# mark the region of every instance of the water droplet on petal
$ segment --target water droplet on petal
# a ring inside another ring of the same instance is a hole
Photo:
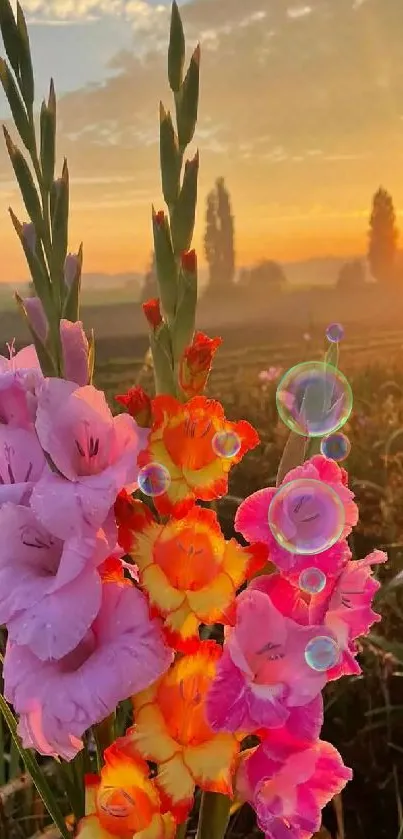
[[[318,594],[326,587],[326,576],[322,570],[314,567],[310,567],[303,570],[300,575],[299,580],[299,586],[301,590],[309,594]]]
[[[227,458],[233,458],[238,454],[241,448],[241,441],[238,435],[232,430],[216,432],[213,438],[212,443],[213,450],[218,457]]]
[[[337,664],[340,654],[340,650],[335,640],[329,636],[317,636],[310,640],[306,646],[305,651],[305,658],[306,662],[310,668],[318,672],[324,672]]]
[[[158,463],[151,463],[139,470],[138,477],[138,485],[142,492],[147,495],[153,497],[157,497],[167,492],[171,481],[170,475],[166,467]]]

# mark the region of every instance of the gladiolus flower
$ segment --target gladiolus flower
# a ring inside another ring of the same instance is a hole
[[[115,502],[114,509],[118,531],[118,543],[126,553],[130,553],[133,542],[133,532],[140,531],[146,526],[154,521],[152,513],[146,505],[138,499],[134,499],[126,490],[121,490]]]
[[[60,320],[60,335],[62,351],[64,375],[67,380],[77,383],[81,388],[89,383],[89,344],[81,321],[74,322],[64,319]]]
[[[129,389],[125,394],[116,395],[115,400],[120,404],[124,406],[126,410],[135,420],[138,426],[144,428],[149,428],[152,422],[152,411],[150,398],[143,388],[137,386]]]
[[[17,504],[27,504],[35,483],[48,471],[45,458],[42,449],[34,432],[26,429],[0,424],[0,506],[8,501]]]
[[[327,673],[312,669],[306,660],[305,653],[308,643],[319,636],[327,635],[334,644],[333,634],[321,626],[303,626],[284,616],[274,607],[269,596],[259,590],[248,590],[238,596],[235,626],[228,632],[222,657],[218,665],[216,677],[211,686],[206,703],[208,721],[215,731],[246,731],[252,733],[261,728],[280,728],[285,726],[301,737],[301,730],[312,739],[318,736],[322,722],[322,702],[320,693],[327,680]]]
[[[127,754],[120,750],[118,741],[104,752],[105,763],[100,776],[85,776],[86,792],[86,815],[78,824],[77,839],[113,839],[118,836],[125,839],[174,839],[176,823],[171,813],[161,813],[159,793],[154,783],[149,777],[149,768],[146,762],[136,753]]]
[[[305,567],[306,556],[286,550],[278,544],[271,531],[268,522],[269,508],[276,491],[275,487],[268,487],[252,494],[242,502],[237,511],[235,519],[235,528],[249,542],[264,542],[269,548],[269,558],[282,572],[287,574],[291,571],[295,571],[300,567]],[[300,479],[320,481],[327,484],[337,493],[344,507],[344,527],[339,540],[344,540],[351,532],[358,519],[358,508],[353,500],[354,495],[346,485],[346,473],[336,462],[329,460],[321,455],[316,455],[302,465],[288,472],[281,485]],[[321,557],[327,551],[312,555],[312,565],[317,566],[317,559],[321,563]]]
[[[228,474],[232,466],[240,461],[245,453],[256,446],[259,441],[258,435],[249,423],[242,421],[235,423],[226,420],[223,408],[219,403],[202,396],[196,397],[184,404],[170,396],[157,396],[152,402],[154,422],[148,438],[147,450],[141,452],[138,459],[139,466],[143,467],[151,463],[160,463],[168,470],[171,480],[166,492],[153,499],[159,513],[181,516],[193,506],[195,499],[211,500],[226,494],[228,487]],[[229,458],[216,453],[213,442],[217,432],[231,432],[240,444],[235,454]]]
[[[306,742],[272,732],[269,737],[242,762],[237,777],[237,789],[241,798],[250,802],[256,811],[259,828],[263,831],[266,839],[309,839],[319,830],[321,823],[321,810],[336,795],[340,793],[352,776],[351,770],[344,765],[341,756],[333,746],[319,739],[316,743]]]
[[[204,391],[211,368],[213,358],[218,348],[222,342],[221,338],[212,339],[201,332],[196,332],[192,343],[184,352],[180,363],[179,374],[179,378],[180,386],[187,398],[199,395]]]
[[[198,638],[199,623],[211,624],[218,621],[225,622],[224,612],[234,603],[236,592],[249,576],[264,565],[267,552],[264,546],[241,547],[235,539],[225,540],[215,513],[207,508],[194,507],[183,519],[172,519],[166,524],[161,524],[147,516],[143,516],[143,525],[138,524],[132,535],[133,541],[131,555],[139,570],[140,583],[147,594],[151,604],[164,616],[170,639],[179,649],[183,648],[183,643]]]
[[[10,345],[10,358],[0,356],[0,424],[12,425],[21,428],[32,429],[36,411],[36,389],[43,379],[35,348],[32,345],[13,355],[13,347]]]
[[[29,649],[8,642],[4,662],[4,694],[20,716],[18,730],[25,748],[33,748],[45,755],[59,755],[69,761],[82,747],[81,737],[89,727],[105,719],[122,700],[150,685],[164,673],[172,660],[172,651],[165,645],[159,624],[150,618],[146,598],[134,587],[105,583],[102,589],[102,604],[97,617],[87,634],[74,650],[58,661],[42,662]]]
[[[142,306],[147,321],[154,331],[162,322],[162,317],[160,307],[160,302],[159,298],[153,298],[143,303]]]
[[[144,444],[146,433],[136,425],[133,419],[125,413],[113,418],[103,393],[90,386],[80,388],[74,383],[52,378],[46,380],[39,393],[36,428],[40,442],[60,473],[48,472],[36,485],[30,502],[38,518],[58,537],[64,539],[101,526],[122,487],[135,484],[138,471],[136,464],[137,454]]]
[[[101,605],[101,578],[97,569],[105,560],[116,544],[116,529],[111,519],[106,527],[85,540],[73,537],[64,543],[51,535],[37,519],[30,508],[7,503],[0,509],[0,527],[3,537],[0,546],[0,624],[7,624],[9,640],[14,643],[28,647],[41,660],[60,659],[76,647],[86,634],[97,615]]]
[[[232,794],[231,776],[239,750],[239,742],[235,736],[227,733],[215,734],[205,720],[205,696],[215,674],[220,648],[216,645],[205,642],[196,654],[178,659],[167,673],[153,686],[133,698],[136,725],[128,732],[128,736],[144,758],[158,763],[157,782],[171,811],[179,818],[185,819],[192,805],[195,785],[204,790]]]

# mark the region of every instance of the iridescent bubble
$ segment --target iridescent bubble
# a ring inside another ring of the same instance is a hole
[[[340,654],[340,650],[335,640],[329,636],[324,635],[315,637],[308,642],[305,649],[305,659],[310,668],[318,672],[324,672],[330,669],[336,665],[339,659]]]
[[[329,342],[333,343],[337,343],[341,341],[344,337],[344,328],[341,323],[336,322],[330,324],[327,328],[326,332],[326,336]]]
[[[337,462],[341,462],[347,458],[351,449],[351,444],[348,438],[343,433],[339,432],[323,438],[321,442],[320,448],[322,455]]]
[[[138,483],[139,487],[144,494],[154,497],[157,497],[167,492],[171,481],[170,475],[166,467],[159,463],[153,462],[140,469],[138,476]]]
[[[303,569],[299,577],[299,588],[303,591],[309,594],[318,594],[326,587],[326,576],[321,569],[314,567]]]
[[[227,458],[233,458],[238,454],[241,448],[241,441],[238,435],[233,430],[223,430],[215,434],[212,441],[212,446],[215,453],[218,457]]]
[[[269,508],[268,518],[269,526],[274,537],[280,546],[291,553],[302,554],[312,554],[319,553],[329,548],[340,538],[345,522],[344,507],[337,493],[327,484],[321,481],[301,478],[287,483],[280,487],[274,495]]]
[[[311,437],[323,437],[341,428],[347,421],[350,415],[353,403],[352,390],[345,376],[336,368],[324,362],[314,361],[299,364],[289,370],[280,381],[276,394],[277,409],[282,420],[291,430],[301,435]]]

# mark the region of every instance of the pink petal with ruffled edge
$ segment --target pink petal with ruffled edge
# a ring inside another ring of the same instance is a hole
[[[86,729],[108,716],[120,701],[146,688],[163,674],[172,661],[173,653],[165,644],[158,622],[150,619],[147,600],[136,588],[109,583],[103,585],[103,596],[101,608],[92,628],[76,649],[59,662],[42,662],[25,647],[8,644],[4,664],[5,695],[20,716],[19,730],[25,747],[41,750],[45,742],[52,750],[52,754],[58,754],[68,760],[80,749],[79,741]]]

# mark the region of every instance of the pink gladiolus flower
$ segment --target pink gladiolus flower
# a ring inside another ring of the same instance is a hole
[[[79,321],[73,323],[63,318],[60,323],[60,334],[63,356],[64,374],[66,379],[76,383],[81,386],[87,385],[89,380],[88,355],[89,351],[88,341],[84,331],[82,323]]]
[[[101,579],[97,569],[116,547],[116,527],[111,516],[105,528],[87,539],[73,537],[64,543],[52,535],[38,521],[30,508],[7,504],[0,511],[0,529],[3,537],[0,543],[0,624],[7,624],[9,641],[28,647],[41,660],[60,659],[76,647],[85,635],[96,617],[101,606],[102,588]]]
[[[341,756],[333,746],[326,742],[319,740],[315,743],[300,741],[279,732],[270,732],[270,737],[252,752],[241,764],[237,778],[237,789],[240,796],[251,803],[257,814],[258,825],[265,835],[265,839],[309,839],[319,830],[321,823],[321,810],[335,795],[339,794],[346,784],[352,777],[352,771],[344,765]]]
[[[47,469],[46,462],[42,449],[34,432],[26,429],[0,424],[0,506],[9,501],[19,504],[27,504],[35,482],[39,480]]]
[[[52,378],[46,380],[39,392],[36,429],[41,444],[61,474],[49,473],[39,481],[32,495],[31,504],[36,514],[52,533],[62,539],[100,527],[122,487],[135,485],[138,473],[137,460],[138,452],[144,447],[148,432],[144,429],[140,429],[127,413],[113,418],[103,393],[91,386],[79,387],[74,383]]]
[[[43,662],[26,647],[20,647],[8,642],[4,663],[5,696],[20,716],[18,731],[26,748],[33,748],[43,754],[58,755],[70,761],[82,747],[81,737],[88,728],[106,718],[120,701],[146,688],[163,674],[172,661],[172,651],[166,646],[158,622],[150,619],[146,598],[134,587],[105,582],[102,589],[102,603],[100,611],[93,625],[79,645],[60,661]],[[74,620],[74,603],[70,619]]]
[[[40,367],[35,348],[32,344],[14,355],[12,345],[10,349],[10,358],[0,356],[0,424],[12,425],[23,428],[31,428],[35,419],[36,405],[36,398],[35,391],[42,378]]]
[[[267,370],[263,370],[259,373],[258,377],[260,381],[264,384],[271,383],[278,379],[282,372],[282,368],[273,366],[270,366]]]
[[[269,508],[276,491],[275,487],[268,487],[254,493],[243,501],[237,511],[235,519],[235,528],[249,542],[262,542],[268,546],[270,551],[269,558],[282,572],[287,573],[305,567],[306,557],[286,550],[278,544],[271,531],[268,522]],[[345,472],[336,462],[329,460],[321,455],[316,455],[302,465],[290,471],[285,477],[281,485],[299,479],[304,479],[321,481],[327,484],[336,492],[343,504],[345,521],[340,540],[344,539],[351,533],[352,527],[358,522],[358,508],[353,500],[354,496],[346,484],[347,477]],[[311,556],[312,564],[316,566],[317,560],[327,562],[323,555],[328,552],[325,551]]]
[[[327,672],[313,669],[307,662],[305,652],[307,645],[315,638],[326,635],[334,646],[334,636],[330,631],[318,626],[303,626],[281,614],[274,606],[269,596],[261,591],[249,589],[237,598],[236,619],[235,626],[229,630],[215,680],[207,696],[207,717],[212,729],[219,731],[255,731],[261,728],[280,728],[285,726],[299,737],[304,730],[304,736],[312,738],[318,736],[322,722],[322,702],[320,693],[327,680]]]

